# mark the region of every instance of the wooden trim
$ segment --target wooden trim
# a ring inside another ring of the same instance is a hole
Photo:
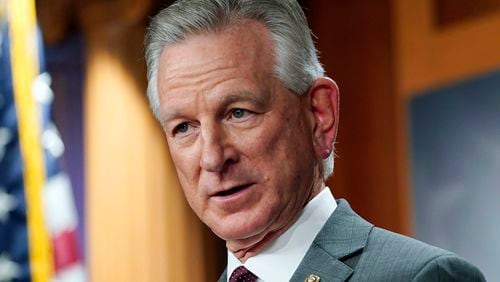
[[[433,38],[433,48],[432,61],[434,62],[432,70],[433,75],[429,77],[429,81],[413,90],[431,87],[450,81],[477,74],[489,70],[500,67],[500,11],[488,16],[465,22],[443,30],[435,34]],[[411,95],[417,93],[417,91],[412,91]]]
[[[393,22],[395,45],[396,69],[395,73],[396,79],[396,89],[399,95],[403,93],[408,93],[418,85],[425,84],[429,76],[428,71],[428,67],[431,63],[430,58],[432,43],[432,0],[392,0],[393,10]]]
[[[398,94],[407,97],[411,97],[426,89],[434,87],[444,83],[493,69],[500,66],[500,53],[497,48],[500,44],[500,37],[497,33],[500,29],[500,11],[482,17],[470,20],[442,29],[433,24],[434,6],[431,0],[393,0],[395,36],[395,49],[397,61],[396,72]]]

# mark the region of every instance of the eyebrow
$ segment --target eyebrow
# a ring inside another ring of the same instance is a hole
[[[244,91],[238,91],[232,92],[219,98],[219,102],[223,108],[233,103],[240,102],[250,102],[255,104],[260,107],[263,107],[269,99],[269,95],[258,96],[249,91],[242,90]],[[167,113],[164,119],[162,119],[161,124],[165,129],[167,123],[184,115],[179,112],[180,111],[174,110]]]
[[[226,106],[233,103],[238,102],[250,102],[254,103],[259,106],[264,106],[264,105],[267,100],[267,95],[265,96],[258,96],[248,91],[235,91],[237,92],[232,92],[220,98],[221,102],[222,105]]]

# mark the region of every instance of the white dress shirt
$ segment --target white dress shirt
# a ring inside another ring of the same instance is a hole
[[[306,204],[299,217],[293,225],[279,237],[257,255],[250,258],[243,264],[228,250],[227,281],[229,281],[230,275],[237,267],[242,265],[259,277],[258,281],[289,281],[310,247],[314,239],[336,208],[337,204],[328,186]]]

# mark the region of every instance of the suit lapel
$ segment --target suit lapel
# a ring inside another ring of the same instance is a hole
[[[320,281],[345,281],[356,271],[343,261],[345,261],[361,252],[365,246],[370,232],[373,226],[356,214],[345,200],[339,200],[337,208],[314,240],[312,245],[292,277],[290,281],[303,281],[311,274],[324,278]],[[227,282],[227,268],[219,278],[218,282]]]
[[[292,278],[291,281],[303,281],[311,274],[321,277],[328,281],[345,281],[353,274],[354,270],[347,264],[342,261],[360,253],[365,246],[370,232],[374,226],[357,215],[353,211],[345,200],[340,200],[335,211],[317,236]]]
[[[352,274],[353,270],[349,266],[334,258],[326,251],[317,245],[313,243],[303,260],[295,272],[290,281],[304,281],[309,275],[313,274],[323,278],[321,281],[344,281]]]

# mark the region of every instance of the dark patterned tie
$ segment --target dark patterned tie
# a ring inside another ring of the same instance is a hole
[[[258,278],[258,277],[243,266],[240,266],[234,270],[230,277],[229,282],[256,282]]]

